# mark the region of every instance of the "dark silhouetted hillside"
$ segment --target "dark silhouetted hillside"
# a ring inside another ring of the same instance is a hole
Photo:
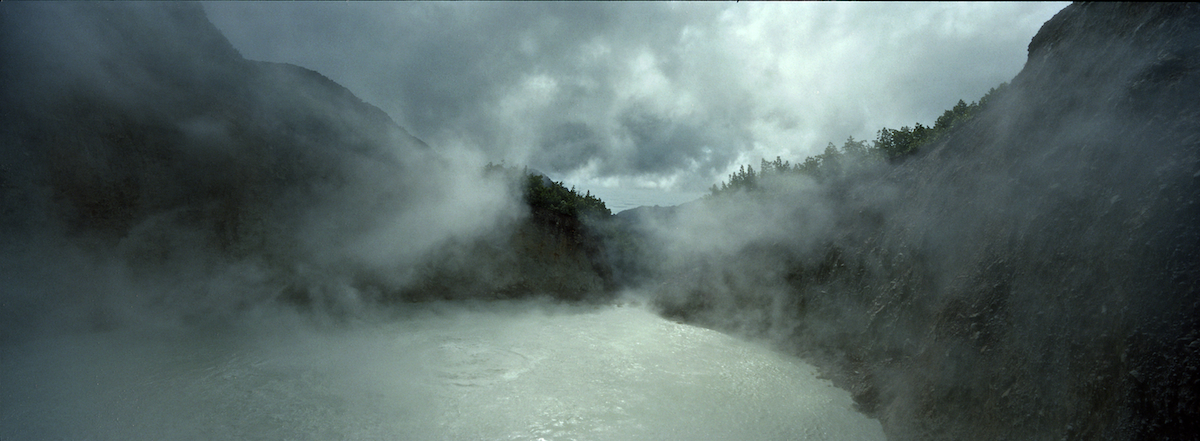
[[[881,419],[890,439],[1192,439],[1199,432],[1200,304],[1200,49],[1200,8],[1190,4],[1073,4],[1046,23],[1030,45],[1029,60],[1021,73],[984,108],[902,163],[816,182],[809,178],[782,179],[759,193],[710,200],[658,224],[658,248],[673,256],[657,266],[663,278],[655,296],[665,313],[712,326],[767,338],[824,366],[838,384],[852,391],[862,410]]]
[[[432,149],[397,125],[385,113],[319,73],[293,65],[245,60],[208,21],[200,5],[187,3],[29,3],[4,6],[0,36],[3,117],[0,158],[0,273],[6,280],[2,337],[22,333],[46,320],[105,328],[152,315],[204,321],[279,300],[338,314],[359,312],[381,300],[439,298],[435,291],[469,281],[468,295],[544,295],[582,298],[606,286],[578,240],[581,227],[572,211],[530,210],[517,187],[449,149]],[[487,253],[470,253],[458,247],[476,243],[496,245]],[[454,274],[454,284],[437,274]]]

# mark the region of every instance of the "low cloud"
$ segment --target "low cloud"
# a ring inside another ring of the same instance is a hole
[[[919,121],[929,124],[959,99],[971,101],[1015,74],[1024,62],[1026,42],[1063,3],[1001,4],[556,4],[329,4],[275,5],[206,3],[210,18],[248,58],[289,62],[320,71],[391,114],[400,124],[435,147],[461,146],[481,150],[490,159],[526,164],[584,186],[629,185],[669,182],[672,190],[701,191],[742,164],[779,156],[798,161],[850,136],[869,139],[883,126],[896,128]]]

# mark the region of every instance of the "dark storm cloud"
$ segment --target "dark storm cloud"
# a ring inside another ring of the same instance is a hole
[[[960,98],[970,102],[1016,73],[1024,62],[1027,39],[1064,4],[866,4],[452,3],[304,3],[300,4],[206,3],[211,19],[247,58],[295,63],[321,72],[392,115],[403,126],[435,147],[476,148],[492,159],[528,164],[579,184],[701,190],[741,164],[776,155],[797,161],[849,136],[871,139],[879,128],[931,122]]]
[[[633,145],[637,147],[626,168],[642,173],[661,173],[687,167],[688,163],[702,157],[706,148],[710,149],[715,140],[706,139],[710,132],[704,128],[693,125],[688,121],[680,123],[640,109],[632,109],[623,115],[620,120],[621,125],[628,134]]]
[[[559,124],[545,131],[541,146],[548,154],[545,160],[552,167],[558,169],[574,167],[578,164],[587,162],[594,159],[603,160],[601,148],[602,138],[585,124],[576,122],[568,122]]]

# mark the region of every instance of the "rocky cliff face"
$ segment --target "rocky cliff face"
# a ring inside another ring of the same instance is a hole
[[[930,287],[916,302],[885,294],[878,299],[898,306],[883,307],[872,322],[882,333],[917,315],[926,331],[915,348],[890,347],[913,358],[886,363],[868,380],[882,415],[902,438],[949,438],[1088,439],[1172,439],[1197,433],[1198,320],[1200,293],[1200,180],[1200,107],[1193,98],[1200,95],[1200,9],[1187,5],[1075,4],[1047,23],[1030,44],[1030,60],[998,104],[896,174],[906,200],[917,202],[900,210],[901,231],[885,231],[880,239],[931,257],[909,283]],[[886,318],[890,309],[910,318]]]
[[[716,224],[729,247],[665,265],[667,284],[656,297],[666,312],[701,323],[768,337],[822,365],[839,384],[853,392],[862,410],[880,418],[890,439],[1186,439],[1198,433],[1200,357],[1200,100],[1200,8],[1183,4],[1074,4],[1049,21],[1031,42],[1029,63],[994,103],[919,156],[891,169],[881,178],[869,172],[815,186],[799,183],[772,196],[681,212],[671,228]],[[679,233],[663,234],[661,249],[685,249]]]

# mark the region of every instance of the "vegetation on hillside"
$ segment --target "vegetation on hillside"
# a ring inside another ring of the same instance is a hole
[[[845,141],[840,149],[830,142],[823,153],[806,158],[803,162],[792,164],[777,156],[773,162],[762,159],[757,171],[750,165],[743,165],[724,182],[710,187],[710,195],[714,196],[741,191],[758,191],[762,181],[789,174],[801,174],[817,179],[839,175],[849,167],[882,162],[897,163],[920,152],[923,148],[941,140],[949,130],[971,119],[1008,87],[1006,82],[997,87],[990,89],[979,101],[968,104],[961,100],[936,120],[933,126],[926,126],[918,122],[912,127],[905,126],[899,129],[882,128],[870,145],[864,140],[856,140],[851,136]]]
[[[539,173],[531,172],[526,168],[519,170],[514,167],[489,162],[485,167],[485,172],[489,175],[502,175],[514,182],[521,182],[523,199],[532,212],[549,212],[572,218],[606,218],[612,215],[611,211],[606,206],[603,201],[588,191],[583,194],[578,193],[574,186],[568,189],[562,182],[554,181]]]

